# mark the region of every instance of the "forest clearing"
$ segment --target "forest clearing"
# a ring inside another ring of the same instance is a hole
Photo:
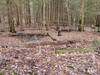
[[[0,75],[100,75],[100,1],[96,0],[1,0],[0,3]]]

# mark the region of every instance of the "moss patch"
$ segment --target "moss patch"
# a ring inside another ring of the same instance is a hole
[[[55,51],[56,54],[60,54],[71,53],[76,53],[74,52],[78,53],[77,52],[81,53],[85,53],[94,52],[95,49],[93,48],[67,48],[65,49],[60,49]]]

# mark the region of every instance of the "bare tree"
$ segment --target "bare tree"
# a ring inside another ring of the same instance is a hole
[[[31,13],[30,4],[30,0],[25,0],[25,24],[30,27],[31,23]]]
[[[80,17],[81,17],[80,21],[79,25],[80,23],[78,30],[80,31],[84,31],[84,10],[85,0],[81,0],[81,12]]]
[[[6,0],[7,5],[8,17],[9,30],[10,32],[15,33],[16,32],[14,24],[13,9],[12,3],[13,5],[12,0]]]

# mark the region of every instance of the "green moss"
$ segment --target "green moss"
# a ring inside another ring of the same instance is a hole
[[[0,75],[4,75],[1,71],[0,74]]]
[[[93,45],[91,46],[95,47],[95,48],[100,46],[100,40],[95,39],[93,42]]]
[[[60,49],[55,51],[56,54],[60,54],[71,53],[77,52],[81,53],[85,53],[94,52],[94,48],[67,48],[65,49]]]
[[[13,72],[12,71],[12,75],[17,75],[17,73]]]

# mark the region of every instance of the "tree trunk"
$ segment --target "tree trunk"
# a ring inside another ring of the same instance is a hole
[[[58,7],[58,22],[57,26],[58,36],[61,36],[61,32],[60,23],[60,2],[61,0],[60,1],[58,0],[58,5],[57,3]]]
[[[85,1],[83,0],[81,0],[81,17],[80,24],[78,30],[80,31],[84,31],[84,9]]]
[[[96,25],[98,28],[98,30],[96,31],[100,32],[100,15],[97,15],[96,21]]]
[[[15,29],[14,23],[13,12],[12,14],[13,10],[12,12],[12,6],[13,8],[11,0],[6,0],[8,12],[8,18],[9,30],[10,32],[15,33],[16,32]]]
[[[68,20],[68,25],[71,26],[71,17],[70,6],[70,2],[69,1],[71,0],[67,0],[67,6],[66,4],[67,8],[67,12]]]
[[[31,13],[30,4],[30,0],[24,0],[26,1],[25,4],[25,24],[28,25],[29,28],[31,24]]]

